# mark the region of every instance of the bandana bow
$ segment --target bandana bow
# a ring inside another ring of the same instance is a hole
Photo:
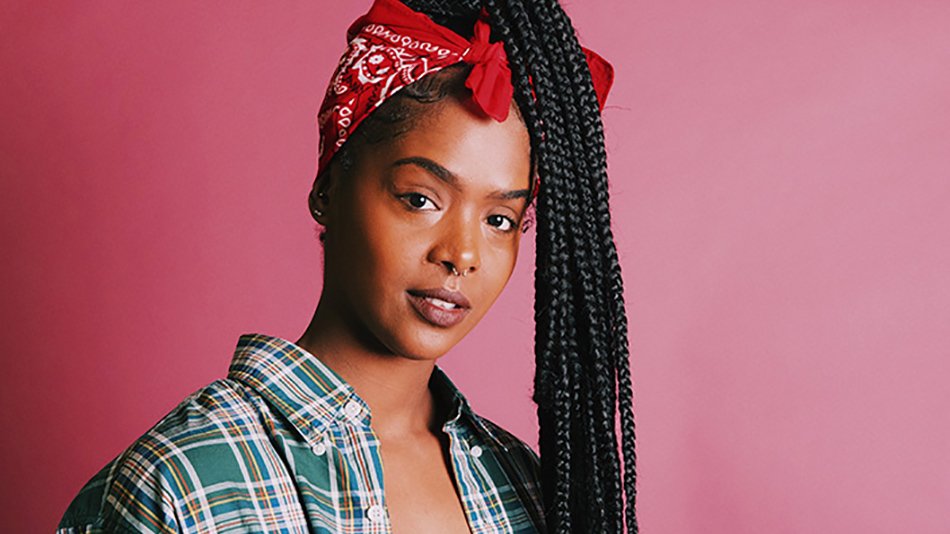
[[[507,118],[513,95],[511,74],[503,44],[499,42],[490,42],[490,28],[484,8],[474,27],[472,40],[468,40],[440,25],[424,14],[416,12],[398,0],[375,0],[369,11],[354,22],[347,31],[348,45],[330,82],[316,120],[320,134],[318,176],[323,173],[332,157],[366,116],[399,90],[426,75],[462,61],[474,65],[464,85],[472,91],[472,99],[482,111],[494,120],[503,121]],[[584,49],[601,110],[613,80],[613,70],[609,63],[592,51]]]
[[[502,42],[489,42],[490,28],[487,22],[487,12],[483,9],[481,16],[474,26],[474,35],[469,48],[461,60],[474,65],[464,85],[472,90],[473,99],[486,114],[499,122],[504,121],[507,117],[513,94],[511,74]]]

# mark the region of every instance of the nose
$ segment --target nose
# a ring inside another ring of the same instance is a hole
[[[448,220],[444,220],[444,229],[439,233],[436,241],[430,250],[429,257],[430,262],[443,265],[449,274],[456,274],[462,276],[471,274],[478,270],[480,265],[479,241],[481,237],[481,231],[478,219],[472,220],[468,217],[459,216]]]

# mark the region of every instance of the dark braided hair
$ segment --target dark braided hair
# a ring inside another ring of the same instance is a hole
[[[603,127],[590,75],[571,22],[556,0],[486,0],[492,26],[504,42],[513,73],[517,102],[527,125],[538,160],[541,187],[537,207],[537,261],[535,277],[536,369],[534,399],[538,406],[544,499],[551,531],[602,532],[638,532],[635,510],[636,487],[633,409],[622,279],[610,223]],[[620,409],[622,457],[618,457],[615,415]]]
[[[503,40],[512,71],[516,103],[531,138],[531,151],[542,183],[536,204],[535,339],[536,369],[533,400],[537,403],[540,431],[541,484],[549,532],[638,532],[636,513],[635,431],[622,278],[611,227],[603,127],[591,76],[571,22],[556,0],[484,0],[495,40]],[[350,165],[353,150],[386,137],[399,135],[414,126],[421,105],[430,104],[463,90],[465,66],[453,66],[408,85],[369,115],[333,158],[346,171]],[[478,0],[402,0],[409,6],[467,38],[482,6]],[[620,412],[620,454],[615,419]]]

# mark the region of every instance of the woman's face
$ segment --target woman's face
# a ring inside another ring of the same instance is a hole
[[[411,130],[392,140],[360,147],[350,169],[344,172],[334,166],[329,177],[321,222],[326,226],[324,300],[342,319],[355,338],[382,350],[413,359],[433,359],[442,356],[474,327],[501,293],[515,266],[531,178],[529,135],[513,107],[506,121],[500,123],[476,113],[466,103],[451,97],[426,108]]]

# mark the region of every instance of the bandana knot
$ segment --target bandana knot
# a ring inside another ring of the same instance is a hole
[[[513,93],[511,74],[503,44],[499,42],[489,42],[490,27],[486,20],[488,14],[483,10],[481,17],[475,24],[471,45],[463,55],[463,61],[474,65],[464,85],[472,91],[472,98],[488,116],[500,122],[507,118]]]

